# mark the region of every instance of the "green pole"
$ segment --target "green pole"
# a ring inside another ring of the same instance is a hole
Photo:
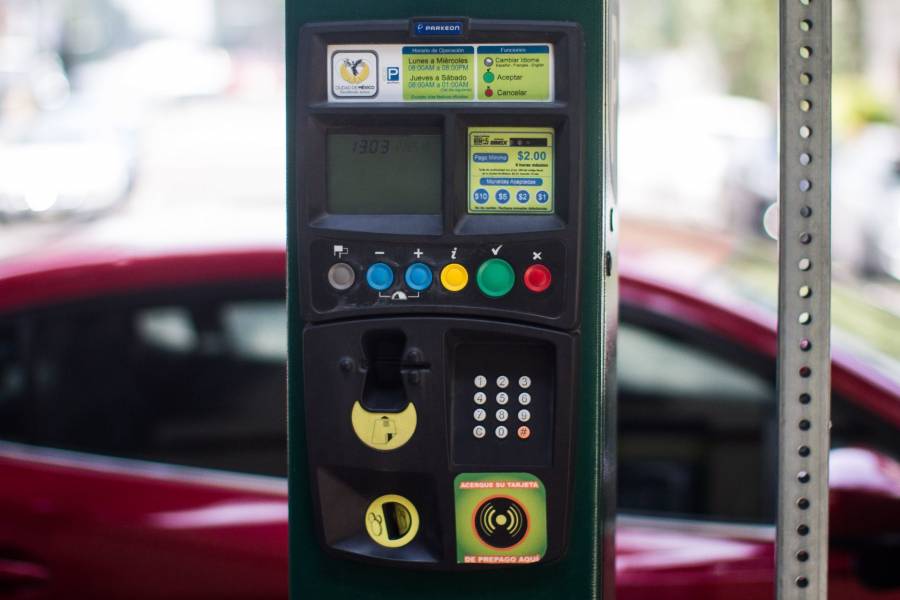
[[[451,599],[612,599],[614,595],[615,419],[613,385],[614,343],[617,303],[614,251],[614,130],[616,5],[614,0],[287,0],[286,11],[288,178],[289,452],[290,528],[290,571],[292,599]],[[310,490],[302,385],[302,322],[298,288],[296,206],[289,200],[296,196],[296,141],[293,136],[298,84],[298,36],[301,25],[313,22],[406,19],[413,17],[460,16],[485,19],[568,21],[580,24],[585,42],[584,76],[586,97],[584,190],[585,194],[581,318],[582,346],[576,433],[576,449],[570,543],[566,557],[556,563],[451,573],[376,566],[326,556],[316,541]]]

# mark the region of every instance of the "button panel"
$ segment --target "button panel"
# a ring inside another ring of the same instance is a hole
[[[321,273],[308,284],[312,305],[317,314],[324,316],[345,311],[355,312],[396,310],[405,314],[419,310],[425,312],[446,307],[514,313],[517,319],[536,317],[557,321],[565,312],[566,254],[564,246],[558,241],[487,243],[465,246],[451,245],[377,244],[370,241],[316,239],[311,245],[310,265]],[[552,283],[538,294],[534,290],[534,284],[539,278],[534,273],[552,273]]]
[[[461,345],[456,348],[456,388],[453,393],[454,435],[454,461],[460,464],[495,464],[520,465],[549,463],[553,424],[553,358],[541,345],[497,343]]]
[[[508,436],[510,426],[516,430],[518,439],[525,440],[529,439],[532,434],[531,428],[526,426],[522,428],[523,424],[529,422],[532,417],[531,411],[524,408],[511,412],[504,407],[509,403],[509,393],[502,391],[496,393],[495,402],[497,407],[493,414],[493,421],[488,421],[489,411],[482,408],[487,402],[488,395],[482,391],[474,392],[473,399],[475,409],[473,413],[473,418],[477,423],[494,422],[498,424],[494,430],[495,439],[504,439]],[[507,389],[512,382],[515,387],[515,380],[505,375],[500,375],[493,381],[497,389]],[[481,389],[487,387],[488,377],[480,374],[474,379],[476,388]],[[518,393],[519,404],[527,405],[531,403],[531,394],[525,391]],[[520,388],[531,388],[531,378],[524,375],[518,378],[518,386]],[[473,437],[477,439],[485,438],[485,430],[477,425],[473,430]],[[517,390],[512,390],[515,395]]]

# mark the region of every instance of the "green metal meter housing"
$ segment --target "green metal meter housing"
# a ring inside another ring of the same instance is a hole
[[[291,515],[291,595],[300,598],[418,598],[425,594],[437,598],[562,598],[612,598],[614,549],[612,542],[614,439],[614,415],[611,389],[616,298],[613,226],[614,69],[610,68],[614,14],[610,4],[564,0],[548,4],[518,3],[388,1],[377,3],[354,1],[287,3],[288,109],[288,195],[291,200],[307,182],[297,179],[300,141],[294,136],[303,126],[298,121],[299,88],[310,83],[298,59],[302,25],[331,22],[374,20],[409,21],[422,14],[433,20],[458,15],[507,24],[512,32],[518,23],[531,30],[543,20],[580,25],[584,41],[584,64],[579,66],[584,85],[584,160],[580,184],[585,200],[581,222],[580,275],[579,302],[572,303],[575,315],[562,308],[557,315],[580,327],[578,341],[577,381],[568,382],[579,390],[576,399],[578,419],[572,432],[574,452],[567,552],[554,562],[489,570],[472,570],[454,574],[395,568],[344,560],[324,551],[317,539],[319,514],[312,502],[309,464],[308,413],[303,396],[303,288],[300,277],[302,260],[298,206],[289,200],[288,209],[290,511]],[[399,105],[393,108],[399,114],[417,110]],[[427,41],[436,43],[457,41],[436,37]],[[530,320],[540,322],[540,314]]]

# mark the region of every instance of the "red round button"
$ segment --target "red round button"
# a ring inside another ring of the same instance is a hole
[[[552,279],[550,270],[542,264],[533,264],[526,269],[523,276],[525,285],[530,291],[539,293],[548,289]]]

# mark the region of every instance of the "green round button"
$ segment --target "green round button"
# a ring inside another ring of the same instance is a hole
[[[482,292],[488,296],[493,297],[501,297],[507,294],[512,288],[515,282],[515,274],[513,268],[507,261],[497,258],[492,258],[481,264],[477,272],[477,283]]]

